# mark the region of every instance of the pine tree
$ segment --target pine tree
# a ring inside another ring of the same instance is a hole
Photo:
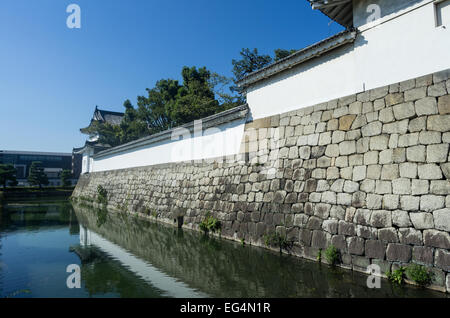
[[[3,185],[3,188],[7,188],[6,187],[8,183],[13,186],[17,185],[16,175],[17,171],[12,164],[0,164],[0,184]]]
[[[44,171],[44,168],[40,165],[42,165],[42,162],[32,162],[30,169],[28,178],[28,182],[32,185],[38,185],[40,190],[41,188],[42,190],[42,185],[48,185],[49,183],[48,178]]]
[[[69,170],[63,170],[60,175],[61,180],[62,184],[64,187],[71,186],[71,182],[70,180],[72,177],[72,172]]]

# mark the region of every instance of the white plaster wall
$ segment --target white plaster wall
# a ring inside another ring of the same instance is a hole
[[[95,172],[138,167],[168,163],[192,160],[208,159],[237,154],[240,148],[240,144],[244,131],[245,119],[235,121],[225,124],[218,127],[205,130],[199,130],[198,133],[185,135],[180,134],[178,142],[169,140],[129,150],[95,159],[92,171]]]
[[[89,157],[87,152],[83,152],[82,157],[82,174],[89,172]]]
[[[429,0],[425,0],[404,9],[398,13],[385,16],[373,23],[364,25],[354,44],[327,53],[323,56],[302,64],[290,70],[256,84],[248,90],[247,99],[253,118],[257,119],[313,105],[367,90],[422,76],[450,68],[450,16],[443,16],[445,27],[435,27],[435,17],[434,4]]]
[[[92,157],[93,157],[93,149],[88,148],[88,149],[83,152],[82,157],[82,170],[81,172],[82,174],[92,172],[93,170],[94,161]]]

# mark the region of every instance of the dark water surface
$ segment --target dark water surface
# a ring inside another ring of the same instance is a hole
[[[209,297],[239,298],[248,297],[445,297],[445,294],[410,286],[396,287],[382,279],[381,289],[370,289],[366,287],[367,275],[340,269],[333,269],[320,264],[229,241],[205,237],[201,234],[143,220],[124,214],[116,214],[73,205],[66,201],[51,202],[32,201],[11,204],[0,210],[0,297]],[[77,264],[81,270],[81,288],[68,289],[66,282],[70,274],[66,270],[70,264]]]

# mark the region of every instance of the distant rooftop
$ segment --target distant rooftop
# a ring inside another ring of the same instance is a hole
[[[124,113],[104,110],[98,109],[97,105],[94,111],[94,112],[94,113],[89,126],[85,128],[80,129],[81,133],[87,134],[89,129],[91,126],[93,122],[108,123],[114,126],[119,125],[124,117]]]
[[[319,10],[331,19],[335,21],[343,26],[347,28],[353,28],[353,0],[308,0],[314,10]]]
[[[49,152],[40,152],[28,151],[24,151],[4,150],[0,150],[0,154],[5,154],[24,155],[35,155],[54,156],[72,156],[72,154],[70,153]]]

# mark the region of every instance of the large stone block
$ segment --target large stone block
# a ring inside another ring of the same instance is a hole
[[[450,272],[450,253],[448,250],[438,249],[435,252],[435,266],[442,269],[447,272]]]
[[[338,249],[345,253],[347,252],[347,244],[346,237],[343,235],[333,235],[330,243]]]
[[[427,246],[441,248],[446,249],[450,249],[450,236],[448,232],[439,231],[435,230],[425,230],[423,233],[424,245]]]
[[[357,236],[360,237],[367,239],[374,239],[374,240],[378,238],[378,232],[376,228],[369,227],[360,225],[357,225],[356,229],[357,233]]]
[[[428,91],[427,92],[428,96],[439,97],[447,94],[447,91],[446,84],[444,81],[428,87]]]
[[[376,136],[370,137],[370,141],[369,148],[371,150],[377,150],[379,151],[384,150],[388,148],[389,138],[389,136],[385,135],[380,135]]]
[[[400,243],[405,244],[419,245],[423,245],[423,241],[422,232],[413,228],[400,228],[399,231],[399,239]]]
[[[373,136],[380,135],[382,131],[382,128],[383,124],[379,121],[374,121],[366,125],[361,128],[361,132],[363,137],[371,137]]]
[[[435,97],[428,97],[417,100],[415,104],[415,108],[417,116],[430,115],[434,115],[438,113],[438,111],[437,102]]]
[[[420,201],[420,197],[405,195],[400,197],[400,203],[401,209],[402,209],[406,211],[418,211],[419,209]]]
[[[439,98],[438,103],[438,110],[440,115],[450,114],[450,95],[446,95]],[[449,82],[450,84],[450,81]]]
[[[420,205],[420,209],[423,211],[430,212],[444,208],[445,204],[445,199],[443,196],[429,195],[423,195],[421,196]]]
[[[339,151],[340,155],[350,155],[356,153],[356,142],[354,141],[344,141],[339,144]]]
[[[393,225],[394,225],[401,228],[405,228],[411,226],[412,224],[410,220],[409,213],[405,211],[397,210],[392,212],[392,221]]]
[[[331,219],[329,220],[324,220],[322,225],[322,229],[327,232],[331,234],[337,234],[338,232],[338,220]]]
[[[404,119],[406,120],[396,121],[391,123],[387,123],[383,125],[382,133],[386,134],[403,134],[407,133],[409,124],[409,119]]]
[[[425,180],[421,180],[413,179],[412,182],[412,194],[415,195],[419,195],[428,194],[429,188],[429,181]]]
[[[423,165],[419,165],[418,168],[418,175],[420,179],[427,180],[438,180],[442,179],[442,171],[440,167],[436,164],[425,164]]]
[[[446,115],[437,115],[429,116],[427,120],[427,129],[430,130],[438,131],[442,132],[446,132],[450,130],[450,125],[448,124],[450,121],[450,115],[448,114]]]
[[[441,137],[442,133],[434,131],[421,131],[419,135],[419,143],[426,145],[434,144],[438,144],[441,143],[442,139]]]
[[[399,104],[404,102],[404,94],[402,93],[389,93],[385,98],[385,102],[387,107],[388,107]]]
[[[357,224],[364,225],[369,225],[371,213],[372,213],[371,210],[367,209],[357,209],[355,214],[354,217],[353,222]]]
[[[339,118],[339,130],[343,131],[347,131],[351,128],[354,121],[356,117],[356,115],[346,115]]]
[[[394,228],[383,228],[378,230],[378,239],[383,242],[390,243],[398,243],[399,241],[397,230]]]
[[[446,209],[437,210],[433,212],[433,216],[435,229],[450,232],[450,208],[444,208]]]
[[[411,180],[409,179],[404,178],[400,178],[392,181],[393,193],[396,194],[401,194],[406,195],[411,194]]]
[[[388,210],[394,210],[398,208],[399,204],[399,195],[395,194],[387,194],[383,196],[383,201],[382,208]]]
[[[415,146],[407,148],[406,156],[408,161],[413,162],[425,162],[426,160],[426,147],[423,145],[417,145],[419,146]]]
[[[413,102],[406,102],[408,103],[404,103],[397,105],[393,106],[393,110],[395,119],[397,120],[401,120],[409,118],[416,116],[414,104]]]
[[[357,237],[351,237],[347,239],[348,245],[348,251],[350,254],[359,255],[364,255],[365,241],[364,239]]]
[[[344,221],[340,220],[342,221],[339,221],[338,229],[338,233],[341,235],[351,236],[355,236],[356,234],[356,229],[354,224]]]
[[[387,248],[386,253],[387,260],[393,261],[408,262],[411,260],[412,249],[411,246],[407,245],[400,244],[394,243],[390,243]]]
[[[365,253],[366,257],[371,258],[373,258],[383,260],[385,257],[386,248],[386,244],[380,241],[376,240],[366,240],[365,245]]]
[[[370,225],[377,228],[382,228],[391,227],[392,225],[392,211],[378,210],[377,211],[373,211],[370,220]]]
[[[432,181],[431,182],[430,192],[431,194],[442,195],[449,195],[450,193],[450,181],[448,180],[434,180]]]
[[[433,215],[430,213],[410,213],[410,217],[413,224],[416,229],[422,229],[420,230],[427,229],[433,229],[434,227]]]
[[[444,163],[448,161],[448,158],[449,144],[434,144],[432,145],[428,145],[427,148],[427,162],[430,163]],[[450,127],[450,123],[449,121],[449,125]]]
[[[427,87],[417,87],[415,88],[404,92],[405,101],[413,101],[426,97],[427,93]]]
[[[434,261],[433,254],[433,248],[427,247],[418,246],[414,246],[413,249],[412,254],[412,258],[413,262],[418,263],[424,265],[429,265],[427,266],[433,265]]]
[[[331,240],[331,235],[323,231],[315,230],[314,229],[312,236],[311,246],[313,247],[325,249],[329,244],[329,243]]]

